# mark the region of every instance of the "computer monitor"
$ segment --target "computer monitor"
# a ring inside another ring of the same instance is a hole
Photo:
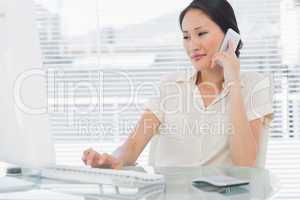
[[[0,97],[0,162],[4,162],[14,164],[23,167],[41,167],[51,165],[55,163],[54,149],[49,130],[49,118],[47,112],[47,105],[46,76],[42,67],[41,54],[34,12],[34,2],[30,0],[1,0],[0,3]]]

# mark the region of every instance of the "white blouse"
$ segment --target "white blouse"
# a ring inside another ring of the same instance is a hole
[[[154,137],[155,143],[154,148],[154,161],[153,165],[158,166],[193,166],[213,164],[232,164],[232,161],[229,149],[229,137],[232,132],[233,126],[230,119],[229,88],[224,88],[220,94],[205,108],[203,101],[198,88],[195,83],[197,75],[195,70],[190,72],[178,72],[170,74],[162,78],[157,96],[148,100],[145,104],[145,108],[154,113],[161,123],[157,133]],[[268,75],[254,72],[241,72],[241,88],[248,119],[249,121],[260,118],[263,120],[264,125],[268,125],[272,118],[272,93],[271,80]]]

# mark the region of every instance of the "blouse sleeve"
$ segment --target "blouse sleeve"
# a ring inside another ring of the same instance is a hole
[[[247,115],[249,121],[257,119],[261,119],[264,125],[269,125],[273,118],[273,111],[272,100],[273,94],[271,77],[268,75],[262,75],[264,76],[260,76],[255,80],[251,80],[252,83],[249,89],[247,101],[246,103]]]
[[[164,120],[164,113],[161,107],[162,91],[162,81],[160,81],[160,83],[156,85],[155,91],[156,89],[155,95],[147,100],[146,101],[144,104],[144,109],[150,110],[159,120],[161,122],[165,121]]]

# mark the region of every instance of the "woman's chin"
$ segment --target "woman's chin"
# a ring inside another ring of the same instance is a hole
[[[208,62],[194,61],[192,63],[195,69],[199,71],[200,70],[206,70],[210,69],[210,66],[206,63]]]
[[[210,67],[206,65],[194,64],[193,63],[194,68],[198,71],[205,70],[209,70],[210,68]]]

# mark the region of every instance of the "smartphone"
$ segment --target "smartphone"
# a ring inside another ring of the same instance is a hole
[[[235,51],[237,47],[239,42],[241,39],[241,38],[240,34],[234,31],[233,29],[229,28],[226,33],[223,41],[221,46],[219,50],[219,52],[223,52],[228,50],[229,46],[229,40],[232,40],[234,42],[235,46]]]

